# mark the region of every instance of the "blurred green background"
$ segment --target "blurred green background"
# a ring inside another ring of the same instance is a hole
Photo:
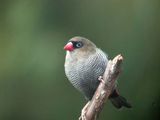
[[[79,117],[81,108],[83,107],[86,102],[83,96],[72,87],[65,76],[64,71],[64,62],[65,52],[62,48],[70,38],[77,35],[86,37],[93,41],[96,45],[108,53],[109,57],[112,58],[118,54],[121,53],[124,57],[123,71],[119,78],[119,87],[121,94],[127,98],[132,103],[133,107],[131,110],[124,109],[122,110],[117,110],[112,106],[110,102],[107,102],[100,116],[100,120],[139,120],[144,119],[148,120],[157,118],[160,111],[160,62],[160,55],[159,51],[160,39],[160,0],[0,0],[0,120],[75,120]]]

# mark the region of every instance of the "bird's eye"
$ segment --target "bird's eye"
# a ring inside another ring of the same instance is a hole
[[[82,42],[78,42],[76,45],[76,48],[79,48],[83,46]]]

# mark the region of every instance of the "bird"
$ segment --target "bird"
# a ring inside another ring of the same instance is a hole
[[[84,37],[77,36],[72,38],[71,38],[64,47],[64,50],[66,50],[65,62],[64,65],[65,73],[68,79],[73,86],[80,92],[84,95],[87,101],[90,101],[92,98],[97,88],[100,83],[99,77],[103,76],[104,73],[107,66],[108,60],[108,55],[99,48],[91,41],[88,39]],[[109,99],[114,106],[118,109],[122,108],[123,107],[130,108],[132,107],[130,103],[122,96],[119,93],[117,89],[117,84],[115,84],[111,94],[110,93]]]

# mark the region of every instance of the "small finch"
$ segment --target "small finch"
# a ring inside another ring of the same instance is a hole
[[[107,66],[108,60],[107,56],[101,49],[97,48],[95,44],[89,40],[83,37],[72,37],[65,46],[64,48],[66,51],[66,55],[64,67],[65,67],[65,72],[68,79],[74,87],[82,93],[88,101],[91,100],[100,82],[99,77],[103,75]],[[114,89],[109,97],[109,98],[112,103],[116,108],[120,108],[123,106],[129,108],[131,108],[131,106],[124,97],[120,96],[117,90],[117,87],[115,83]]]

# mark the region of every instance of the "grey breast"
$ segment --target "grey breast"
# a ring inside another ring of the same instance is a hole
[[[79,60],[74,64],[72,64],[72,68],[70,70],[66,71],[66,74],[69,80],[73,85],[76,88],[83,94],[84,94],[87,99],[91,99],[99,83],[98,78],[100,76],[102,76],[105,70],[108,60],[106,54],[104,53],[99,49],[96,50],[98,51],[94,54],[88,57],[87,59],[83,60]]]

